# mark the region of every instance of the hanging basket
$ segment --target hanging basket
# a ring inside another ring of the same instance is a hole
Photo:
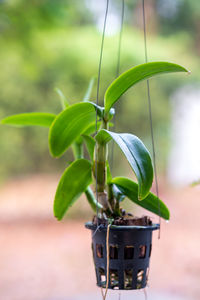
[[[147,283],[148,277],[149,262],[151,254],[152,244],[152,231],[159,229],[159,224],[154,224],[151,226],[111,226],[109,236],[109,279],[108,288],[111,289],[127,290],[140,289],[145,287]],[[92,231],[92,250],[96,273],[97,286],[105,288],[107,275],[106,273],[107,265],[106,236],[107,234],[107,227],[102,225],[97,229],[97,225],[95,225],[91,222],[87,222],[84,226]]]

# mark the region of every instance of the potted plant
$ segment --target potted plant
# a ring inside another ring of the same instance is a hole
[[[26,113],[10,116],[0,120],[2,124],[21,126],[28,126],[35,125],[49,127],[49,146],[50,154],[54,157],[59,157],[71,146],[74,154],[74,160],[66,169],[61,177],[56,191],[54,203],[54,214],[57,219],[61,220],[71,205],[84,193],[93,210],[97,213],[92,222],[86,223],[86,227],[92,230],[93,241],[92,245],[98,286],[119,289],[138,289],[146,286],[151,244],[152,231],[158,229],[159,224],[153,224],[148,216],[137,218],[121,209],[120,204],[125,198],[167,220],[170,216],[168,208],[158,197],[150,192],[153,180],[153,169],[150,154],[140,139],[135,135],[128,133],[117,133],[109,130],[109,125],[115,112],[112,107],[127,90],[139,82],[159,74],[177,72],[188,72],[181,65],[165,62],[153,62],[135,66],[122,74],[106,89],[103,108],[92,102],[88,101],[92,83],[90,85],[84,101],[70,105],[59,90],[63,107],[63,111],[57,115],[46,113]],[[108,144],[110,140],[114,141],[119,147],[130,165],[137,179],[137,183],[125,177],[118,177],[112,178],[107,157],[108,151]],[[86,145],[90,159],[84,157],[82,144]],[[93,182],[94,188],[93,192],[90,186]]]

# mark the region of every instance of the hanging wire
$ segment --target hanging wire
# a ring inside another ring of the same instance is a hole
[[[151,103],[151,99],[150,90],[149,81],[147,78],[147,88],[148,100],[149,114],[150,126],[151,136],[152,146],[153,158],[153,162],[155,177],[156,193],[158,200],[159,219],[159,223],[160,227],[159,228],[159,232],[158,239],[160,239],[160,229],[161,225],[160,208],[159,195],[158,180],[156,162],[156,156],[155,145],[153,127],[152,108]],[[146,25],[145,6],[145,0],[142,0],[143,21],[144,40],[145,56],[145,60],[146,64],[148,62],[147,43]]]
[[[116,75],[116,79],[119,75],[120,68],[121,52],[121,48],[122,36],[123,32],[124,18],[124,10],[125,6],[124,4],[124,0],[122,0],[121,15],[120,31],[119,38],[118,48],[117,59]]]
[[[123,33],[124,17],[124,13],[125,7],[124,0],[122,0],[121,9],[121,18],[120,27],[119,40],[118,45],[117,60],[116,73],[115,77],[116,79],[119,75],[120,70],[121,52],[122,37]],[[112,141],[111,156],[111,161],[110,166],[111,164],[111,170],[113,169],[113,165],[114,149],[114,141]],[[116,130],[116,115],[114,115],[113,120],[114,127],[113,128],[114,133]]]
[[[107,0],[106,3],[106,7],[104,20],[103,29],[101,45],[100,54],[98,69],[97,89],[96,99],[96,103],[98,106],[99,102],[99,96],[100,86],[101,72],[102,62],[103,52],[104,42],[106,26],[108,11],[109,4],[109,0]],[[96,195],[97,203],[96,207],[97,221],[97,229],[99,226],[98,221],[99,209],[98,204],[98,199],[97,182],[97,153],[96,151],[95,160],[95,167],[96,185]],[[97,133],[97,116],[97,108],[96,111],[96,135]]]
[[[147,293],[146,288],[143,289],[145,300],[148,300],[148,296]]]

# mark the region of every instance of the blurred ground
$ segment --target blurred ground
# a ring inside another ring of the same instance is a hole
[[[90,233],[84,228],[83,223],[90,217],[86,201],[78,201],[75,208],[71,209],[70,216],[71,218],[62,222],[57,222],[52,215],[52,204],[58,178],[47,176],[33,176],[26,179],[13,180],[1,186],[0,191],[0,290],[0,299],[5,300],[80,300],[101,299],[100,291],[95,286],[95,279],[90,248]],[[163,183],[160,189],[160,193],[172,212],[171,221],[167,224],[162,221],[161,240],[157,239],[158,235],[155,231],[150,273],[148,294],[150,299],[158,300],[188,300],[200,298],[200,263],[199,214],[200,204],[199,200],[200,188],[188,188],[180,190],[169,189]],[[143,291],[121,293],[121,299],[144,299]],[[78,220],[73,218],[81,209],[84,220]],[[118,294],[109,293],[107,299],[118,299]]]

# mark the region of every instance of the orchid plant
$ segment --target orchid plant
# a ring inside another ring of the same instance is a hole
[[[57,219],[61,220],[71,205],[79,198],[82,193],[85,193],[88,201],[94,211],[98,208],[99,215],[111,219],[121,216],[122,212],[120,208],[120,203],[126,198],[138,205],[157,215],[167,220],[171,217],[168,209],[161,199],[150,192],[153,180],[153,168],[151,158],[149,153],[142,141],[136,136],[130,133],[118,133],[110,131],[109,127],[115,111],[113,106],[128,89],[143,80],[145,80],[159,74],[178,72],[189,72],[183,67],[174,63],[164,62],[151,62],[136,66],[123,73],[116,79],[111,84],[106,90],[104,98],[104,107],[99,106],[90,100],[90,94],[93,84],[93,78],[90,83],[86,94],[82,102],[70,105],[60,90],[56,89],[60,96],[63,110],[57,115],[39,112],[17,114],[4,118],[0,124],[4,124],[18,126],[43,126],[49,128],[49,146],[50,154],[56,158],[61,157],[70,146],[73,150],[74,160],[65,170],[61,177],[57,187],[54,202],[54,214]],[[125,156],[137,180],[137,183],[128,178],[122,177],[112,177],[110,170],[108,159],[108,146],[111,139],[115,142]],[[84,143],[88,151],[87,158],[85,158],[83,149]],[[94,190],[90,186],[93,182]]]

